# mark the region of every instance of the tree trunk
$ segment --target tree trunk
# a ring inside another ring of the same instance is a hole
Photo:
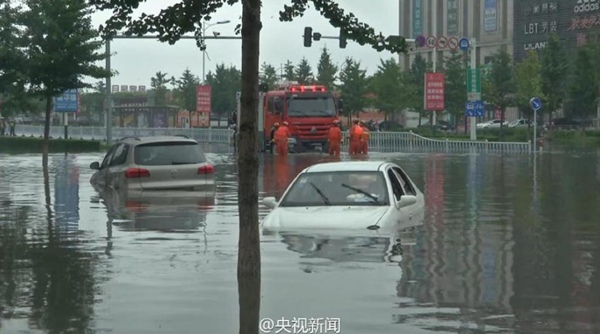
[[[258,87],[260,31],[261,30],[260,11],[261,0],[247,0],[243,2],[242,27],[242,61],[241,118],[239,130],[238,173],[239,233],[237,274],[240,312],[239,319],[239,334],[259,334],[260,291],[260,280],[261,270],[259,224],[258,217],[258,150],[257,131]],[[252,293],[246,292],[257,289],[247,289],[248,282],[252,282],[258,287],[258,298]]]
[[[45,118],[44,127],[44,131],[42,147],[42,152],[43,156],[46,156],[46,162],[47,160],[47,156],[49,152],[49,138],[50,126],[52,106],[52,97],[48,96],[46,98]]]

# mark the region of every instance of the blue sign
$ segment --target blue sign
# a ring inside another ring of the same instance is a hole
[[[484,28],[485,32],[493,32],[497,30],[497,0],[485,0],[484,15]]]
[[[469,49],[470,43],[468,38],[464,37],[459,40],[459,48],[463,51],[467,51]]]
[[[483,117],[485,113],[484,103],[480,100],[475,100],[477,101],[468,101],[466,104],[466,109],[465,113],[466,117]]]
[[[78,112],[78,89],[70,89],[65,92],[61,95],[54,98],[54,112]]]
[[[529,102],[530,106],[534,111],[538,111],[542,106],[542,102],[540,98],[538,97],[532,97]]]
[[[413,0],[412,3],[412,16],[413,28],[412,34],[414,39],[417,36],[422,34],[422,28],[423,6],[422,0]]]

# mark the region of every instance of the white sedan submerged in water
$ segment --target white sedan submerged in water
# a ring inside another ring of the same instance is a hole
[[[296,176],[279,201],[272,197],[263,198],[263,204],[273,210],[265,217],[261,224],[264,229],[277,231],[305,229],[350,230],[373,230],[391,232],[408,223],[420,224],[424,210],[424,196],[400,166],[390,162],[378,161],[355,161],[351,162],[336,162],[316,164],[305,169]]]

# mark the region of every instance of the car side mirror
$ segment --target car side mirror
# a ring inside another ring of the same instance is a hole
[[[95,170],[100,170],[100,166],[99,162],[95,161],[97,162],[92,162],[90,165],[90,169]]]
[[[271,209],[273,209],[277,206],[277,202],[275,197],[265,197],[262,202],[265,206]]]
[[[417,201],[417,200],[416,196],[412,195],[402,195],[400,201],[400,207],[404,207],[412,205],[416,203]]]

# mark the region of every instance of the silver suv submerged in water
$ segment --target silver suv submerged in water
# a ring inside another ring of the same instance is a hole
[[[204,153],[197,141],[183,136],[126,137],[118,141],[109,149],[102,162],[94,162],[90,165],[91,169],[96,170],[90,181],[94,187],[101,189],[109,188],[115,190],[140,191],[194,191],[211,189],[214,185],[214,166],[208,162]]]

